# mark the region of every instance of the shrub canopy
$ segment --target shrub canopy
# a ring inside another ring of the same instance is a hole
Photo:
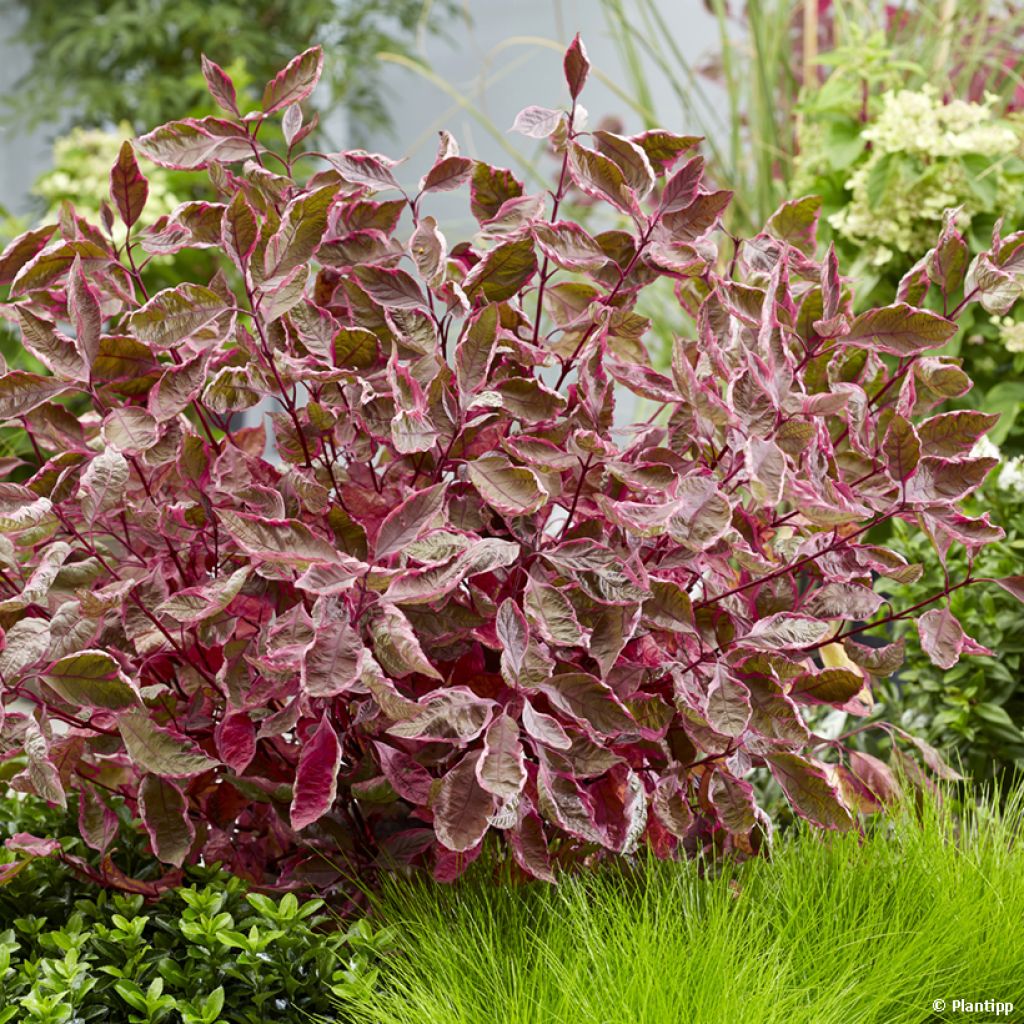
[[[650,844],[662,856],[711,844],[755,852],[772,829],[747,776],[766,767],[801,816],[839,830],[892,791],[888,766],[811,731],[815,707],[868,711],[871,681],[898,668],[903,644],[865,645],[863,631],[918,612],[922,647],[939,666],[980,650],[940,600],[974,578],[955,579],[908,609],[885,605],[874,579],[915,580],[922,570],[869,539],[872,528],[898,518],[929,534],[942,553],[957,543],[974,552],[1002,531],[957,509],[996,462],[969,454],[994,417],[933,409],[971,386],[956,361],[933,353],[952,337],[963,305],[992,295],[1024,267],[1024,235],[1001,239],[969,269],[966,298],[947,317],[914,307],[929,286],[952,292],[964,279],[963,242],[952,227],[902,285],[893,305],[855,315],[833,251],[815,258],[816,203],[788,201],[753,240],[721,240],[715,228],[731,194],[705,187],[696,139],[654,129],[632,137],[585,129],[579,97],[590,67],[578,38],[564,55],[569,109],[526,108],[515,122],[519,133],[550,140],[562,163],[551,195],[529,195],[510,171],[462,156],[448,133],[417,190],[402,189],[394,161],[368,152],[302,153],[303,109],[323,66],[318,48],[299,55],[266,86],[261,113],[238,118],[228,76],[208,61],[205,76],[225,116],[171,122],[121,148],[102,227],[74,215],[19,237],[0,258],[11,300],[2,308],[48,373],[13,370],[0,377],[0,418],[21,422],[34,452],[0,488],[4,755],[24,759],[14,784],[58,804],[78,789],[83,837],[99,850],[111,843],[110,790],[132,801],[160,860],[175,867],[202,856],[250,877],[287,883],[332,863],[421,862],[450,879],[478,854],[487,832],[501,832],[523,872],[549,880],[556,861]],[[676,340],[670,374],[651,368],[636,299],[662,277],[696,319],[696,337]],[[137,153],[164,166],[207,171],[219,201],[186,203],[146,228],[132,231],[148,195]],[[187,248],[206,249],[221,261],[213,279],[149,292],[147,259]],[[427,211],[433,193],[466,188],[479,234],[452,247]],[[617,226],[593,235],[561,214],[571,186],[611,214]],[[655,405],[650,421],[616,428],[616,410],[635,395]],[[258,133],[266,119],[280,119],[287,149],[267,150]],[[236,417],[268,400],[274,409],[253,426]],[[928,745],[903,735],[939,773],[948,771]],[[110,241],[114,210],[129,232],[124,246]]]

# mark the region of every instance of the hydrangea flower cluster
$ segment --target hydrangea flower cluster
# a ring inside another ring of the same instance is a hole
[[[64,201],[69,201],[76,207],[76,212],[87,219],[98,220],[102,205],[109,202],[110,168],[117,160],[123,143],[133,137],[131,126],[123,121],[113,130],[77,128],[55,140],[53,151],[53,167],[37,180],[31,191],[45,203],[49,214],[55,216]],[[164,169],[153,167],[149,174],[149,192],[143,224],[148,225],[161,216],[172,213],[182,200],[176,195],[170,173]]]
[[[965,231],[978,213],[1012,210],[1018,205],[1023,167],[1019,161],[1024,133],[1012,119],[1000,118],[993,109],[994,95],[979,104],[960,100],[945,103],[934,86],[927,85],[919,90],[900,90],[883,95],[878,116],[862,131],[866,154],[854,166],[844,186],[851,194],[849,203],[828,217],[828,222],[840,237],[863,249],[869,265],[882,268],[898,253],[916,256],[930,247],[947,209],[961,207],[957,226]],[[812,139],[798,162],[797,178],[812,179],[817,175],[822,156]]]
[[[1006,458],[997,445],[986,436],[979,439],[972,452],[973,457],[998,459],[1001,463],[998,473],[995,477],[996,486],[1003,490],[1015,492],[1024,495],[1024,456],[1018,456],[1011,458]]]
[[[997,327],[999,338],[1006,350],[1011,353],[1024,353],[1024,322],[1018,322],[1011,316],[992,316],[991,321]]]

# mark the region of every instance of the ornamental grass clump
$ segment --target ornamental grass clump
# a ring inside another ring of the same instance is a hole
[[[890,306],[856,315],[833,253],[814,258],[815,204],[787,202],[757,237],[719,250],[716,226],[731,194],[704,188],[696,139],[654,129],[632,137],[585,129],[578,98],[590,66],[578,39],[565,52],[568,110],[525,109],[515,129],[551,144],[562,160],[554,192],[531,196],[511,172],[462,156],[448,133],[416,191],[402,189],[394,161],[367,152],[303,153],[303,106],[322,70],[318,48],[298,56],[266,87],[261,110],[240,114],[229,78],[208,60],[204,72],[225,116],[172,122],[124,146],[110,176],[112,205],[98,228],[65,209],[60,223],[21,235],[2,255],[5,313],[48,373],[13,370],[0,377],[0,417],[22,424],[27,452],[1,487],[3,756],[21,760],[12,784],[58,804],[77,789],[83,839],[98,850],[115,849],[112,791],[135,807],[157,857],[173,869],[202,858],[268,884],[323,883],[366,866],[415,862],[453,879],[496,832],[521,870],[538,879],[591,854],[760,849],[772,833],[749,776],[767,768],[801,817],[842,830],[894,789],[887,765],[810,730],[815,708],[867,712],[872,682],[900,665],[902,644],[866,645],[866,630],[917,614],[923,649],[942,666],[983,648],[964,634],[942,599],[974,578],[953,579],[911,608],[886,605],[873,579],[914,580],[921,569],[869,540],[870,529],[896,518],[974,552],[1002,531],[957,509],[997,462],[968,454],[995,417],[933,409],[971,387],[955,360],[931,354],[956,332],[955,319],[913,307],[928,286],[943,289],[964,245],[952,226]],[[696,318],[696,337],[676,340],[670,373],[653,370],[643,342],[650,323],[634,310],[642,291],[663,276]],[[168,168],[206,170],[219,200],[187,203],[137,231],[148,190],[136,153]],[[221,261],[215,277],[150,293],[148,259],[188,248],[205,249]],[[1024,265],[1024,234],[998,241],[972,268],[967,302],[1016,280]],[[467,188],[479,234],[451,246],[428,211],[433,193]],[[618,225],[593,236],[560,214],[571,186],[605,206]],[[615,429],[615,408],[631,391],[662,410],[648,422]],[[929,745],[886,725],[939,773],[949,772]],[[267,119],[280,119],[286,147],[266,149],[258,133]],[[114,209],[129,233],[125,246],[110,241]],[[274,409],[256,422],[239,415],[269,399]]]

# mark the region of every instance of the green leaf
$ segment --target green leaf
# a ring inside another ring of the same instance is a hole
[[[515,241],[506,242],[487,253],[466,277],[462,287],[470,298],[480,291],[488,302],[502,302],[515,296],[534,273],[537,267],[533,241],[529,236]]]
[[[63,699],[76,706],[101,708],[114,711],[121,711],[140,706],[141,700],[136,690],[118,664],[110,655],[98,650],[86,650],[62,657],[50,667],[43,678]]]
[[[205,754],[191,741],[154,722],[146,711],[131,711],[118,716],[117,725],[129,756],[136,765],[153,774],[170,777],[189,777],[198,775],[217,766],[218,762]]]
[[[852,166],[865,149],[866,143],[862,133],[863,125],[852,119],[835,119],[827,122],[825,130],[825,139],[823,149],[830,167],[834,170],[844,170]]]
[[[874,208],[880,207],[884,201],[892,178],[897,166],[895,153],[884,153],[872,165],[868,173],[866,183],[866,194],[869,205]]]
[[[40,405],[69,390],[68,384],[60,380],[41,376],[21,370],[14,370],[0,377],[0,421],[20,417]]]
[[[523,515],[535,512],[543,506],[548,496],[537,475],[529,468],[513,466],[506,456],[494,454],[481,457],[468,464],[468,471],[471,482],[487,503],[503,514]]]
[[[885,307],[869,310],[856,317],[849,332],[843,339],[844,343],[876,348],[884,352],[903,357],[919,354],[930,349],[939,348],[955,335],[957,330],[957,324],[935,313],[913,308],[901,302]]]
[[[142,342],[165,348],[172,348],[220,316],[227,307],[223,297],[206,287],[191,283],[184,283],[159,292],[129,317],[129,324],[134,335]]]

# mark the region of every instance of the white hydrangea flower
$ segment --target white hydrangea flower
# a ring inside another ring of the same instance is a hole
[[[995,480],[996,486],[1002,490],[1015,492],[1024,496],[1024,456],[1018,456],[1003,461]],[[983,436],[977,441],[972,450],[972,457],[987,457],[999,459],[1003,459],[1001,451],[987,436]]]
[[[1024,321],[1019,322],[1008,316],[1000,317],[996,316],[991,318],[992,323],[998,327],[1000,340],[1008,352],[1015,353],[1024,353]]]
[[[1024,495],[1024,456],[1018,456],[1004,462],[1000,469],[996,482],[998,487],[1004,490],[1011,491]]]
[[[835,232],[860,246],[867,266],[882,268],[900,254],[919,255],[935,244],[945,210],[961,207],[956,226],[965,231],[976,214],[997,209],[1008,211],[1020,206],[1020,181],[1003,166],[1008,158],[1024,152],[1024,123],[1000,117],[994,112],[995,97],[988,95],[982,104],[960,100],[944,103],[936,88],[929,85],[917,90],[901,90],[884,94],[876,119],[863,129],[863,138],[871,144],[866,157],[853,168],[844,184],[852,195],[848,205],[827,219]],[[799,191],[815,191],[815,178],[828,167],[826,142],[819,126],[811,123],[797,161],[795,185]],[[965,157],[984,158],[988,166],[981,174],[969,173],[963,161]],[[983,177],[990,183],[992,195],[987,198],[977,185]]]
[[[116,161],[123,142],[134,137],[130,125],[123,123],[114,131],[76,128],[55,141],[53,149],[53,169],[43,174],[34,185],[32,191],[49,205],[51,217],[65,199],[71,201],[78,214],[93,222],[97,222],[101,203],[109,202],[110,170]],[[182,201],[171,190],[166,170],[148,164],[144,169],[149,185],[149,193],[142,225],[151,223],[162,215],[171,213]],[[118,242],[124,239],[124,228],[118,224],[114,229]]]
[[[987,435],[983,435],[975,444],[971,453],[972,457],[977,458],[989,458],[1002,459],[1001,450],[993,443]]]

